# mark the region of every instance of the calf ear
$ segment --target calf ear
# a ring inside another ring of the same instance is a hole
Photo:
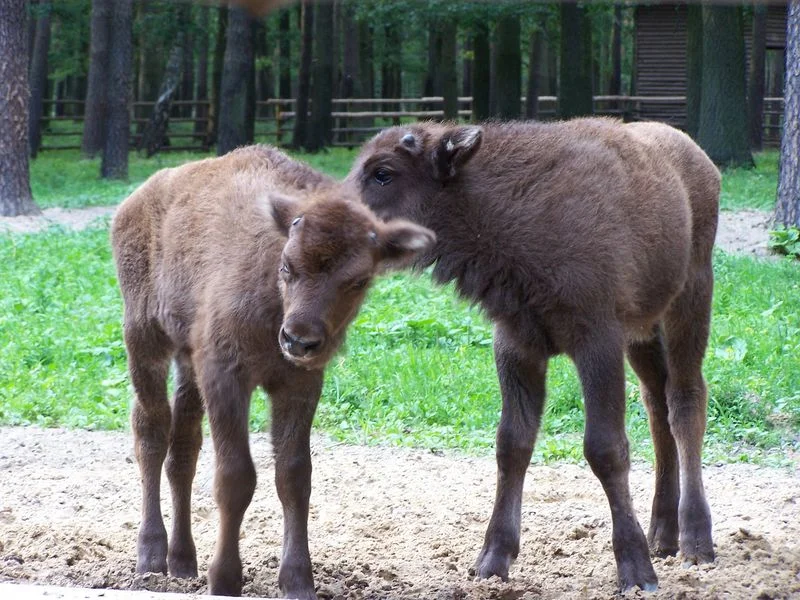
[[[436,177],[442,181],[446,181],[456,176],[461,166],[467,162],[480,147],[482,139],[482,128],[478,126],[465,126],[451,129],[445,132],[438,141],[432,153],[432,160]]]
[[[269,198],[273,218],[280,232],[284,235],[288,236],[289,230],[294,222],[300,215],[300,206],[297,201],[289,197],[277,194],[271,194]]]
[[[399,219],[385,223],[377,236],[377,242],[380,246],[381,256],[381,267],[386,268],[400,268],[411,263],[417,255],[432,248],[436,240],[434,232],[424,227]]]

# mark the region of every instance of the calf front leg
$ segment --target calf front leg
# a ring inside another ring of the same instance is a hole
[[[195,475],[198,456],[202,443],[202,431],[201,427],[203,412],[202,400],[195,379],[189,356],[182,354],[177,357],[176,389],[172,409],[172,425],[170,433],[169,449],[165,466],[171,489],[173,512],[173,525],[169,543],[167,559],[170,575],[182,578],[197,577],[197,565],[196,550],[191,531],[191,503],[192,483]]]
[[[214,555],[209,568],[209,593],[219,595],[240,596],[242,588],[242,566],[239,549],[239,535],[244,514],[252,499],[256,484],[256,471],[250,454],[248,420],[251,389],[246,388],[239,369],[232,365],[207,361],[202,366],[201,385],[206,404],[216,459],[214,482],[214,496],[220,512],[220,524]]]
[[[585,342],[573,355],[584,392],[586,421],[584,443],[585,456],[593,471],[600,481],[608,498],[612,517],[612,541],[617,567],[618,583],[623,592],[637,586],[646,591],[656,590],[658,581],[650,560],[647,541],[635,515],[629,489],[629,475],[630,463],[627,437],[625,431],[625,388],[622,332],[615,328],[596,333],[594,338]]]
[[[525,475],[530,461],[541,418],[545,395],[546,355],[530,350],[517,343],[511,333],[498,325],[495,329],[494,351],[502,398],[502,413],[496,436],[497,481],[494,508],[485,536],[483,546],[475,565],[475,572],[478,577],[487,578],[496,575],[506,580],[512,563],[519,554],[522,494]]]
[[[308,543],[308,518],[312,468],[310,452],[310,430],[322,387],[323,376],[321,371],[305,372],[296,369],[282,384],[270,386],[269,393],[272,404],[272,439],[275,458],[275,481],[284,516],[284,531],[282,557],[279,573],[279,586],[285,597],[306,600],[316,599]]]

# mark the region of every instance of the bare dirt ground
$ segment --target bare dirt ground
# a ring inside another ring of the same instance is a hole
[[[310,536],[315,579],[320,597],[339,599],[458,599],[611,598],[616,596],[609,510],[602,489],[589,470],[575,465],[531,466],[524,492],[522,549],[506,584],[495,579],[476,582],[468,571],[479,550],[493,503],[495,467],[492,457],[471,457],[414,450],[340,445],[318,436],[312,445],[314,465]],[[194,489],[194,527],[201,573],[199,579],[179,580],[161,575],[134,573],[140,491],[130,434],[5,427],[0,432],[0,581],[161,591],[203,592],[216,530],[216,509],[211,495],[212,451],[204,447]],[[800,598],[800,471],[779,470],[746,465],[724,465],[705,468],[706,484],[714,519],[717,560],[712,565],[684,568],[676,558],[654,560],[661,587],[655,594],[632,592],[627,597],[666,598]],[[279,596],[276,582],[282,531],[281,511],[272,480],[272,461],[268,435],[253,435],[252,447],[259,474],[258,490],[244,521],[241,541],[245,578],[244,595]],[[653,479],[650,466],[636,465],[631,476],[632,489],[639,519],[646,530]],[[169,502],[164,501],[164,511],[169,525]]]
[[[435,454],[422,450],[345,446],[317,436],[313,441],[314,467],[310,537],[315,580],[321,598],[342,599],[531,600],[537,598],[613,598],[616,594],[609,509],[601,487],[587,468],[573,465],[531,466],[524,493],[522,548],[508,581],[474,581],[469,570],[479,551],[494,499],[495,464],[491,457],[468,457],[455,453]],[[201,573],[199,579],[179,580],[158,574],[134,574],[140,491],[130,434],[21,428],[0,428],[0,581],[176,592],[205,592],[205,572],[213,549],[217,517],[211,491],[213,461],[209,447],[203,450],[194,489],[194,527]],[[712,565],[684,568],[676,558],[654,559],[661,586],[657,593],[630,592],[626,597],[747,599],[800,598],[800,466],[791,471],[744,465],[718,465],[705,468],[707,492],[712,509],[717,559]],[[253,455],[259,470],[259,487],[245,519],[241,541],[245,579],[244,595],[278,597],[277,576],[282,530],[281,510],[273,485],[269,436],[253,435]],[[766,254],[767,213],[749,212],[722,214],[718,244],[727,251]],[[53,222],[69,227],[82,227],[110,213],[107,208],[81,211],[47,211],[43,217],[0,221],[0,230],[35,231]],[[647,530],[653,482],[652,468],[636,464],[630,478],[639,520]],[[169,528],[169,502],[165,483],[163,507]]]

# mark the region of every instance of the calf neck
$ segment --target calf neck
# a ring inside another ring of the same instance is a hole
[[[506,577],[519,549],[522,488],[543,411],[547,359],[563,352],[574,360],[584,392],[586,418],[584,454],[607,494],[612,514],[612,537],[620,588],[654,589],[658,584],[647,547],[659,556],[680,552],[689,564],[714,560],[710,515],[701,476],[701,451],[706,419],[706,389],[701,370],[709,329],[713,280],[711,257],[717,222],[720,178],[716,167],[690,138],[669,126],[655,123],[624,124],[610,119],[582,119],[551,124],[527,123],[454,126],[432,123],[387,129],[366,144],[347,179],[381,218],[406,217],[434,230],[438,242],[420,259],[440,282],[453,281],[461,294],[483,306],[495,326],[494,350],[503,403],[496,443],[498,474],[495,506],[475,568],[478,575]],[[634,514],[628,486],[629,458],[625,424],[624,354],[640,379],[656,454],[656,487],[648,536],[644,534]]]
[[[256,474],[248,443],[248,416],[251,393],[261,385],[271,398],[275,482],[284,513],[284,539],[278,585],[288,598],[315,598],[307,535],[311,469],[309,441],[311,425],[322,387],[323,368],[337,350],[376,273],[386,266],[399,266],[433,243],[432,232],[407,222],[382,223],[331,179],[269,147],[256,146],[156,173],[121,204],[112,224],[112,242],[124,307],[124,332],[135,399],[130,417],[143,488],[142,520],[137,545],[137,572],[168,572],[177,577],[197,576],[197,557],[191,531],[191,487],[202,439],[201,419],[207,411],[216,457],[214,492],[221,516],[215,554],[209,569],[209,591],[213,594],[240,595],[242,567],[238,546],[239,528],[255,488]],[[173,527],[169,541],[161,515],[159,487],[164,462],[172,493]],[[176,363],[176,383],[172,406],[167,400],[167,377],[170,359]]]

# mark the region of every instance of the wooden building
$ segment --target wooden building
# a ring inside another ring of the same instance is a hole
[[[682,128],[686,121],[686,107],[685,102],[687,63],[687,5],[678,3],[657,3],[637,6],[634,13],[635,29],[635,67],[634,82],[635,96],[654,97],[664,100],[643,101],[638,104],[640,118],[662,120]],[[767,11],[767,53],[765,96],[770,97],[782,97],[787,8],[785,4],[769,4]],[[778,120],[775,112],[774,102],[765,102],[765,126],[778,128]],[[746,51],[748,55],[752,36],[751,17],[746,17],[744,25]]]

